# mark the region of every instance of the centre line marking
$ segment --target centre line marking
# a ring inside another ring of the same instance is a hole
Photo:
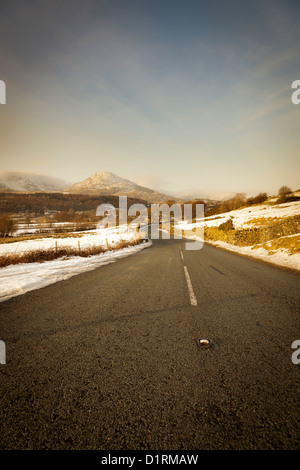
[[[193,289],[190,277],[187,269],[185,265],[184,267],[184,271],[188,288],[190,300],[191,305],[193,306],[197,306],[197,300],[195,295]]]
[[[183,254],[181,250],[180,252],[182,261],[184,259],[183,256]]]

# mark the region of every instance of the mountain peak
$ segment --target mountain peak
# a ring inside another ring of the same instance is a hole
[[[127,196],[133,198],[143,199],[152,203],[165,201],[174,198],[168,195],[138,185],[130,180],[120,177],[109,171],[100,171],[79,182],[65,188],[64,191],[72,193],[92,194],[122,196]]]

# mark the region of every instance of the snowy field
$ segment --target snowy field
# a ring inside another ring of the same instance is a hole
[[[151,246],[153,242],[144,240],[144,243],[129,247],[116,250],[113,249],[114,245],[121,240],[132,241],[136,238],[136,234],[135,230],[127,230],[127,226],[114,229],[104,229],[80,234],[80,237],[55,238],[44,238],[36,240],[29,240],[4,244],[0,245],[0,256],[6,253],[11,254],[21,254],[27,251],[31,251],[41,249],[55,249],[55,241],[58,245],[58,248],[65,247],[78,247],[79,240],[81,249],[89,247],[99,246],[108,247],[109,251],[100,254],[87,257],[73,256],[40,263],[25,263],[4,267],[0,269],[0,302],[7,300],[12,297],[23,294],[28,291],[38,289],[59,281],[65,280],[73,276],[99,267],[114,262],[119,259],[137,253],[142,250]]]
[[[185,229],[190,230],[197,227],[216,227],[225,222],[231,218],[235,229],[244,229],[259,226],[264,220],[282,220],[287,217],[300,215],[300,201],[292,201],[294,202],[273,205],[263,204],[236,210],[221,214],[211,216],[206,218],[200,219],[195,224],[179,223],[176,227],[181,230]],[[216,241],[204,240],[206,243],[244,255],[260,259],[264,261],[272,263],[279,266],[295,270],[300,272],[300,253],[290,254],[286,249],[279,249],[275,252],[267,250],[263,246],[254,248],[253,246],[237,246],[221,241]],[[194,238],[192,236],[187,238]]]
[[[300,215],[300,201],[295,201],[293,202],[273,205],[263,204],[232,211],[228,213],[219,214],[220,219],[215,219],[216,216],[209,217],[205,219],[205,224],[208,226],[215,226],[225,222],[231,218],[235,228],[238,229],[249,228],[257,226],[256,219],[280,219],[291,216]]]
[[[258,225],[255,219],[280,219],[291,216],[300,215],[300,201],[294,201],[289,203],[271,205],[267,204],[263,204],[236,210],[207,217],[202,219],[198,219],[196,223],[192,224],[187,224],[183,223],[176,226],[179,228],[191,229],[195,227],[208,226],[206,227],[219,226],[231,218],[234,226],[237,229],[250,228]]]
[[[78,249],[78,242],[81,249],[88,248],[97,246],[101,246],[107,249],[107,245],[112,248],[121,240],[128,241],[132,241],[136,238],[136,233],[134,229],[128,229],[127,226],[122,226],[114,228],[99,229],[88,231],[72,233],[69,235],[62,237],[48,237],[21,241],[17,242],[0,244],[0,256],[6,254],[20,254],[29,251],[33,251],[41,249],[46,250],[68,247]]]
[[[293,254],[289,254],[286,250],[278,250],[274,253],[271,253],[262,247],[255,249],[251,246],[247,247],[236,246],[231,244],[220,241],[217,242],[210,241],[206,242],[215,246],[247,256],[253,257],[279,266],[285,268],[293,269],[300,272],[300,253]]]

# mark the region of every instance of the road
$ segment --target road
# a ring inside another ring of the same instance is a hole
[[[207,245],[199,251],[187,251],[183,240],[155,240],[151,248],[117,262],[11,299],[0,304],[0,339],[6,343],[6,363],[0,366],[1,391],[0,449],[100,449],[107,450],[278,449],[300,449],[299,416],[300,365],[292,363],[292,343],[300,338],[300,306],[299,275]],[[198,349],[197,338],[210,338],[216,347],[206,350]]]

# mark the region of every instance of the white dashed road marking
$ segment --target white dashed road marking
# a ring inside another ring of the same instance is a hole
[[[195,295],[193,289],[190,277],[186,266],[184,266],[184,270],[187,284],[189,293],[190,301],[191,305],[193,306],[197,306],[197,300]]]

